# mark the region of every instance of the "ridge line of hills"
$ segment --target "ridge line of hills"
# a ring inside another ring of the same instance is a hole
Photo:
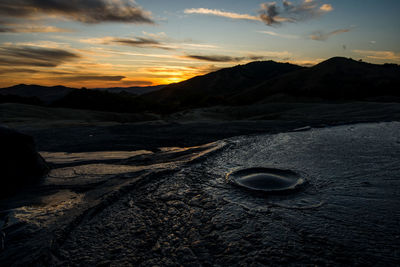
[[[303,67],[287,63],[280,63],[273,61],[258,61],[223,69],[177,83],[168,85],[145,87],[117,88],[77,89],[61,86],[50,87],[34,85],[18,85],[6,88],[0,89],[0,103],[11,102],[49,106],[121,112],[141,112],[146,111],[160,113],[170,113],[187,109],[215,106],[219,105],[236,106],[275,102],[306,102],[347,101],[400,102],[400,66],[395,64],[386,64],[380,65],[362,62],[340,57],[334,57],[312,67]]]

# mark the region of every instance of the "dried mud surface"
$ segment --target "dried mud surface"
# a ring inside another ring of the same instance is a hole
[[[399,208],[400,204],[400,169],[397,162],[400,157],[400,123],[392,122],[347,125],[323,128],[307,128],[289,132],[235,137],[202,146],[189,148],[164,148],[156,152],[142,151],[132,154],[126,152],[98,155],[92,160],[93,154],[62,156],[50,152],[44,156],[55,163],[53,171],[41,189],[48,192],[34,209],[31,205],[15,205],[7,215],[5,249],[0,255],[2,264],[14,265],[88,266],[254,266],[277,265],[376,265],[396,266],[400,253]],[[255,194],[232,185],[225,180],[226,173],[236,169],[258,167],[292,169],[307,179],[307,187],[292,194],[275,196]],[[98,173],[94,174],[90,166],[94,164]],[[100,172],[97,164],[107,165]]]
[[[400,166],[400,113],[399,104],[350,103],[346,104],[294,104],[223,108],[219,107],[185,112],[166,118],[149,122],[112,122],[101,119],[93,121],[71,121],[67,118],[50,122],[45,118],[30,118],[31,111],[9,117],[6,124],[34,137],[43,156],[53,169],[37,186],[26,188],[12,198],[0,199],[0,266],[215,266],[338,265],[396,266],[400,258]],[[302,189],[286,195],[266,195],[242,189],[226,181],[226,174],[236,170],[259,167],[292,170],[307,181]]]

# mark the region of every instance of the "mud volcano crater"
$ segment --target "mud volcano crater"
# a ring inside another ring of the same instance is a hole
[[[251,168],[243,169],[235,171],[228,173],[226,177],[228,181],[240,187],[253,191],[261,193],[276,194],[284,194],[296,191],[302,187],[305,183],[305,179],[301,178],[299,174],[295,172],[290,170],[286,170],[269,168],[263,168]]]

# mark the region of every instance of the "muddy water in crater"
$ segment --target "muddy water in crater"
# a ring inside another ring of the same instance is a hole
[[[288,170],[275,169],[267,168],[249,168],[236,171],[229,173],[226,177],[227,181],[244,188],[252,191],[267,194],[288,194],[300,188],[300,186],[304,184],[304,180],[299,175],[292,171]]]
[[[293,132],[261,136],[232,138],[230,147],[207,163],[207,170],[215,174],[215,179],[210,179],[205,187],[214,194],[236,202],[247,203],[255,208],[262,208],[264,203],[291,204],[295,207],[303,207],[305,203],[325,203],[338,201],[339,196],[347,195],[349,200],[356,198],[367,199],[371,197],[388,199],[397,195],[398,191],[394,186],[399,184],[400,136],[400,123],[365,124],[318,129],[314,129],[304,132]],[[252,194],[234,189],[225,179],[226,174],[236,170],[257,167],[293,170],[308,182],[305,190],[296,194],[285,197],[278,197],[252,198]]]

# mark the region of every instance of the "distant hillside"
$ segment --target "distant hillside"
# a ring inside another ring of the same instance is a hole
[[[55,86],[51,87],[36,85],[29,85],[21,84],[10,87],[0,89],[0,95],[9,95],[22,97],[26,98],[30,98],[34,97],[45,103],[50,103],[54,101],[62,98],[75,89],[62,86]]]
[[[102,111],[106,111],[126,113],[133,113],[140,112],[146,109],[142,104],[142,102],[134,95],[123,92],[119,93],[111,93],[107,91],[94,90],[90,89],[81,89],[77,90],[74,90],[61,99],[55,101],[50,105],[53,107],[58,107],[80,109],[85,109]]]
[[[245,104],[259,102],[282,101],[290,100],[293,101],[303,100],[326,101],[376,100],[385,99],[385,101],[399,101],[400,93],[400,66],[393,64],[378,65],[356,61],[347,58],[335,57],[310,68],[304,69],[290,73],[277,78],[268,80],[256,86],[247,89],[236,95],[232,95],[229,100],[233,104]]]
[[[190,108],[205,107],[217,105],[244,105],[269,102],[304,102],[327,101],[381,101],[396,102],[400,101],[400,66],[393,64],[378,65],[356,61],[347,58],[335,57],[309,68],[305,68],[286,63],[279,63],[271,61],[251,63],[217,71],[206,75],[193,78],[183,82],[168,86],[161,90],[152,93],[146,94],[141,97],[148,107],[157,108],[163,112],[177,111]]]
[[[255,62],[224,69],[178,83],[160,87],[124,88],[115,88],[91,90],[67,88],[62,86],[48,87],[32,85],[21,85],[0,89],[0,103],[15,102],[39,105],[43,103],[50,106],[132,113],[146,111],[165,114],[195,108],[209,107],[218,105],[233,106],[247,105],[276,102],[330,102],[363,101],[400,102],[400,66],[395,64],[378,65],[356,61],[347,58],[335,57],[309,68],[302,67],[287,63],[278,63],[273,61]],[[153,92],[138,95],[147,90]]]
[[[173,111],[187,108],[218,105],[221,104],[229,104],[228,98],[258,84],[270,79],[278,77],[290,72],[303,69],[302,67],[287,63],[279,63],[272,61],[259,61],[244,65],[240,65],[230,68],[222,69],[202,76],[198,76],[179,83],[169,85],[158,91],[143,95],[141,99],[153,108],[157,108],[161,111]]]
[[[82,102],[91,91],[94,99],[105,94],[96,94],[95,91],[101,91],[116,94],[120,94],[120,96],[127,95],[127,93],[130,97],[156,91],[165,87],[165,85],[142,87],[126,87],[104,88],[100,88],[90,89],[80,94],[79,93],[82,89],[71,88],[62,86],[52,86],[52,87],[36,85],[28,85],[22,84],[0,89],[0,103],[21,103],[37,105],[54,105],[54,102],[66,102],[69,99],[75,98],[75,101]],[[77,100],[79,94],[84,99]],[[96,105],[96,103],[91,103],[92,105]],[[72,93],[73,97],[69,96]],[[105,101],[101,100],[102,104]],[[63,101],[64,98],[68,98]]]
[[[94,88],[90,90],[94,90],[105,91],[112,93],[121,93],[123,92],[135,95],[141,95],[162,89],[167,86],[165,85],[160,85],[156,86],[136,87],[123,87],[103,88]]]

